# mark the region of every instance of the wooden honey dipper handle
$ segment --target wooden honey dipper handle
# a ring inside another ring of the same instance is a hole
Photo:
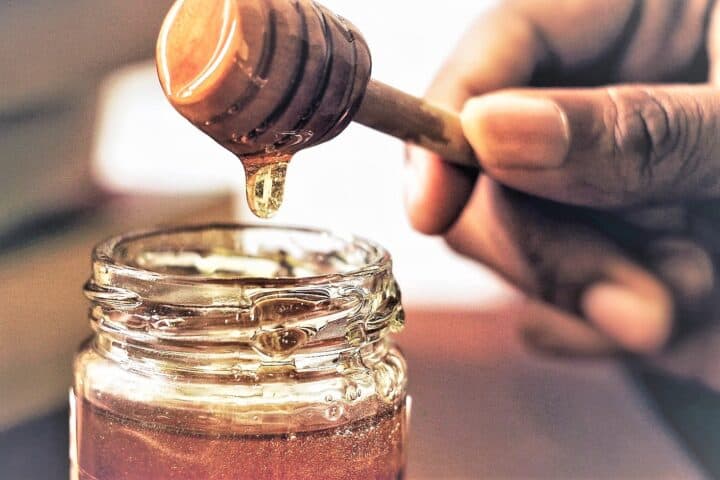
[[[158,71],[164,90],[174,107],[191,122],[240,158],[256,158],[272,156],[290,156],[300,150],[328,141],[343,131],[352,120],[436,152],[450,162],[476,168],[480,167],[463,134],[457,114],[436,106],[371,79],[371,58],[369,49],[362,35],[351,23],[311,0],[177,0],[168,14],[160,33],[157,53]]]
[[[353,120],[369,127],[410,143],[423,147],[440,155],[448,162],[467,167],[478,168],[479,164],[464,134],[457,114],[441,107],[432,104],[375,80],[370,80],[361,105]]]

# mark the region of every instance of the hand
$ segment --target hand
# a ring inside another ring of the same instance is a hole
[[[455,167],[424,151],[411,147],[406,168],[406,204],[413,227],[427,234],[444,234],[452,248],[493,268],[529,295],[544,301],[523,327],[524,336],[534,346],[560,353],[603,353],[619,349],[648,354],[662,348],[676,331],[692,326],[712,315],[716,270],[713,259],[720,249],[720,5],[708,0],[556,0],[507,0],[472,26],[431,87],[427,98],[461,112],[463,128],[484,170],[482,175]]]

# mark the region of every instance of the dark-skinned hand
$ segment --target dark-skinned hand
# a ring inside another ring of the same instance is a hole
[[[406,205],[414,228],[428,234],[443,234],[454,249],[492,267],[529,296],[542,301],[522,325],[524,337],[534,346],[559,353],[596,354],[622,350],[643,354],[656,352],[668,343],[673,334],[713,318],[716,267],[713,260],[720,251],[720,6],[709,0],[521,0],[504,2],[473,25],[430,88],[427,97],[461,113],[463,128],[483,168],[483,174],[457,168],[422,150],[410,148],[406,171]]]

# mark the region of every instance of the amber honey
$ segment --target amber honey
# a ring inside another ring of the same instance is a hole
[[[340,427],[320,431],[274,435],[259,435],[203,434],[146,422],[142,423],[121,418],[110,412],[92,406],[87,401],[79,400],[77,414],[79,478],[83,480],[103,479],[108,480],[150,479],[159,480],[198,479],[233,480],[312,480],[321,478],[327,480],[389,480],[402,479],[405,462],[404,441],[407,431],[405,409],[401,407],[391,409],[381,414]]]
[[[290,155],[242,160],[246,173],[246,193],[248,204],[251,210],[257,217],[267,219],[275,215],[283,204],[285,184],[288,166],[291,159]]]

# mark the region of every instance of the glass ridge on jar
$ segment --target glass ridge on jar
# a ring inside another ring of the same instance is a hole
[[[399,292],[392,273],[390,256],[384,249],[368,241],[314,230],[226,225],[211,225],[132,234],[109,240],[95,248],[92,274],[84,290],[91,303],[90,318],[94,334],[76,355],[71,403],[71,477],[82,479],[361,479],[403,479],[409,407],[406,403],[406,365],[401,353],[388,338],[388,333],[399,331],[405,323]]]

